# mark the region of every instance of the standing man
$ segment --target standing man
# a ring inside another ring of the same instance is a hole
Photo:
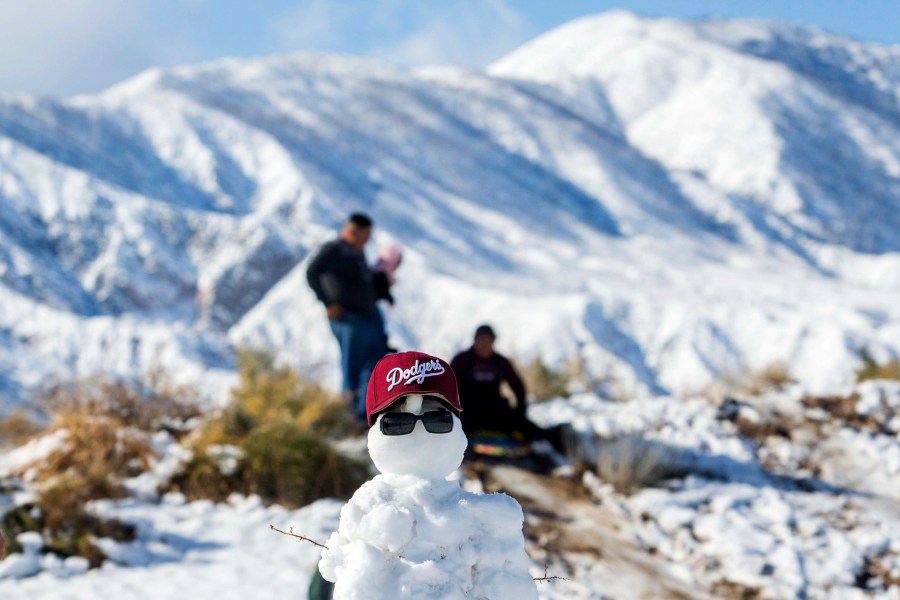
[[[354,213],[347,219],[337,239],[324,244],[308,266],[307,280],[317,297],[325,306],[331,329],[340,346],[341,357],[342,389],[356,418],[362,423],[366,423],[366,387],[372,368],[385,353],[384,322],[377,307],[373,275],[366,262],[363,250],[371,235],[373,222],[366,214]]]
[[[512,364],[506,357],[494,351],[495,332],[490,325],[481,325],[476,329],[472,347],[454,356],[451,366],[458,380],[460,398],[463,408],[460,418],[465,432],[470,439],[478,433],[498,432],[514,438],[520,436],[528,442],[546,438],[560,453],[565,453],[560,426],[546,431],[526,418],[526,386]],[[500,391],[501,384],[505,381],[515,394],[515,407],[511,406],[509,401]]]

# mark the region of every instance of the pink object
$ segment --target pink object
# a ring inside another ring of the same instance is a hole
[[[458,414],[462,411],[458,393],[456,378],[449,364],[442,359],[422,352],[412,351],[386,355],[375,365],[368,384],[366,405],[368,422],[371,427],[377,414],[385,410],[405,396],[410,394],[433,395],[440,397],[451,410]]]
[[[402,261],[402,250],[396,246],[387,246],[382,248],[379,254],[379,258],[373,270],[385,273],[390,285],[395,284],[395,272]]]

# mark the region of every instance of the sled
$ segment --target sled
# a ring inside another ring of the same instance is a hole
[[[483,457],[503,459],[524,458],[531,454],[530,445],[515,433],[511,435],[496,431],[480,431],[473,434],[469,439],[467,454],[473,457]]]
[[[510,435],[502,432],[492,431],[484,431],[476,433],[469,437],[469,444],[465,454],[464,465],[471,471],[476,472],[494,465],[507,465],[540,474],[549,474],[556,465],[553,458],[541,452],[536,451],[532,445],[516,434]]]

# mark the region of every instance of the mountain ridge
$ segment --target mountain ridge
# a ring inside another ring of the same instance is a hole
[[[352,210],[368,210],[377,221],[373,247],[399,243],[406,251],[393,309],[386,311],[396,343],[448,355],[465,345],[476,323],[494,321],[502,349],[523,358],[538,355],[555,364],[578,356],[592,377],[634,392],[663,393],[697,389],[724,375],[782,360],[804,382],[823,388],[850,381],[862,347],[882,359],[900,356],[900,314],[893,300],[900,286],[900,128],[884,105],[900,95],[900,50],[845,40],[807,28],[744,22],[693,23],[616,13],[574,22],[529,43],[480,73],[445,67],[400,70],[355,57],[287,56],[151,70],[95,95],[56,100],[0,95],[0,389],[8,403],[22,402],[46,380],[102,372],[134,377],[160,366],[220,393],[227,381],[234,345],[272,347],[284,360],[335,385],[336,350],[320,308],[304,283],[304,262]],[[795,62],[806,35],[809,55],[828,54],[827,86],[814,86],[765,54]],[[575,77],[579,63],[556,48],[557,39],[618,57],[594,63],[590,77]],[[740,52],[724,41],[732,30],[751,31],[756,42]],[[859,95],[859,64],[883,92]],[[845,78],[828,74],[860,52],[881,60],[847,62]],[[763,42],[788,38],[791,51]],[[679,52],[658,53],[656,38]],[[582,38],[567,33],[573,26],[590,29]]]

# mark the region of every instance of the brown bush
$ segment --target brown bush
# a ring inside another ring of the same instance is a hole
[[[260,428],[251,433],[243,445],[246,455],[242,463],[239,477],[246,492],[259,494],[264,499],[294,506],[301,506],[323,497],[348,498],[368,476],[367,467],[340,454],[318,436],[302,431],[290,424],[283,423]]]
[[[352,417],[340,399],[287,367],[277,367],[269,354],[245,350],[238,353],[238,368],[240,382],[233,391],[230,405],[207,421],[202,429],[193,438],[194,459],[186,466],[185,472],[173,481],[173,486],[192,498],[224,499],[231,491],[259,494],[266,501],[298,506],[325,496],[348,497],[368,476],[367,466],[336,451],[328,442],[329,438],[345,435],[353,429]],[[225,473],[211,451],[212,446],[232,445],[241,453],[234,472]]]
[[[539,355],[530,360],[521,371],[528,392],[537,402],[561,397],[565,398],[570,395],[569,388],[574,376],[567,368],[555,369],[547,365]]]
[[[110,480],[102,481],[98,478],[91,479],[76,473],[70,473],[56,478],[42,487],[38,495],[37,505],[41,508],[41,525],[48,549],[66,556],[76,555],[85,557],[89,560],[91,567],[98,567],[106,557],[92,542],[98,537],[111,537],[120,541],[132,541],[135,537],[135,528],[116,520],[104,520],[87,512],[86,503],[95,498],[124,496],[124,490],[117,486],[107,487]]]
[[[171,483],[172,488],[180,491],[189,499],[206,499],[218,502],[226,500],[231,493],[238,490],[238,482],[232,477],[226,476],[221,470],[215,460],[204,452],[197,452],[193,458],[185,466],[183,472],[175,476]]]
[[[758,372],[747,373],[742,381],[740,386],[744,392],[750,395],[761,395],[769,391],[782,389],[795,381],[790,373],[786,364],[780,361],[776,361],[768,365]]]
[[[625,435],[600,444],[596,459],[597,474],[604,481],[612,485],[615,490],[621,493],[630,494],[644,488],[654,486],[665,480],[683,474],[684,470],[678,455],[673,449],[658,443],[646,440],[637,435]]]
[[[122,540],[133,539],[133,528],[120,522],[101,519],[87,511],[86,504],[94,499],[123,497],[126,493],[121,480],[146,470],[151,452],[147,433],[132,426],[127,426],[118,418],[109,415],[109,407],[122,404],[101,402],[105,397],[99,396],[84,402],[66,402],[54,417],[49,432],[65,430],[67,434],[61,446],[29,468],[38,484],[35,505],[16,508],[4,517],[4,533],[12,537],[23,531],[38,531],[44,536],[46,549],[65,556],[78,555],[87,558],[92,566],[98,566],[105,557],[92,541],[97,537],[112,537]],[[30,517],[33,508],[37,517]]]
[[[39,400],[39,405],[50,414],[69,414],[76,413],[112,418],[124,425],[147,431],[159,430],[171,422],[184,422],[201,414],[197,402],[197,393],[195,389],[184,386],[177,387],[166,382],[161,374],[150,373],[150,384],[142,385],[112,380],[103,376],[96,376],[72,383],[55,385],[48,389]]]
[[[862,367],[857,371],[856,376],[858,382],[877,379],[900,380],[900,359],[895,359],[883,364],[877,363],[866,348],[861,353]]]
[[[44,427],[40,425],[21,411],[14,411],[13,413],[0,420],[0,442],[8,443],[14,446],[20,445],[32,436],[42,431]]]
[[[60,475],[74,472],[81,475],[94,492],[93,498],[115,497],[115,490],[122,478],[134,476],[147,468],[151,450],[146,433],[133,428],[125,427],[119,422],[108,417],[74,413],[57,415],[52,430],[64,429],[69,433],[64,447],[55,451],[37,467],[38,479],[45,480]]]
[[[293,422],[302,430],[321,435],[330,434],[346,434],[352,430],[352,420],[345,406],[338,397],[287,367],[276,367],[272,356],[265,352],[242,350],[238,352],[238,369],[241,383],[232,391],[233,407],[258,424],[280,422]]]

